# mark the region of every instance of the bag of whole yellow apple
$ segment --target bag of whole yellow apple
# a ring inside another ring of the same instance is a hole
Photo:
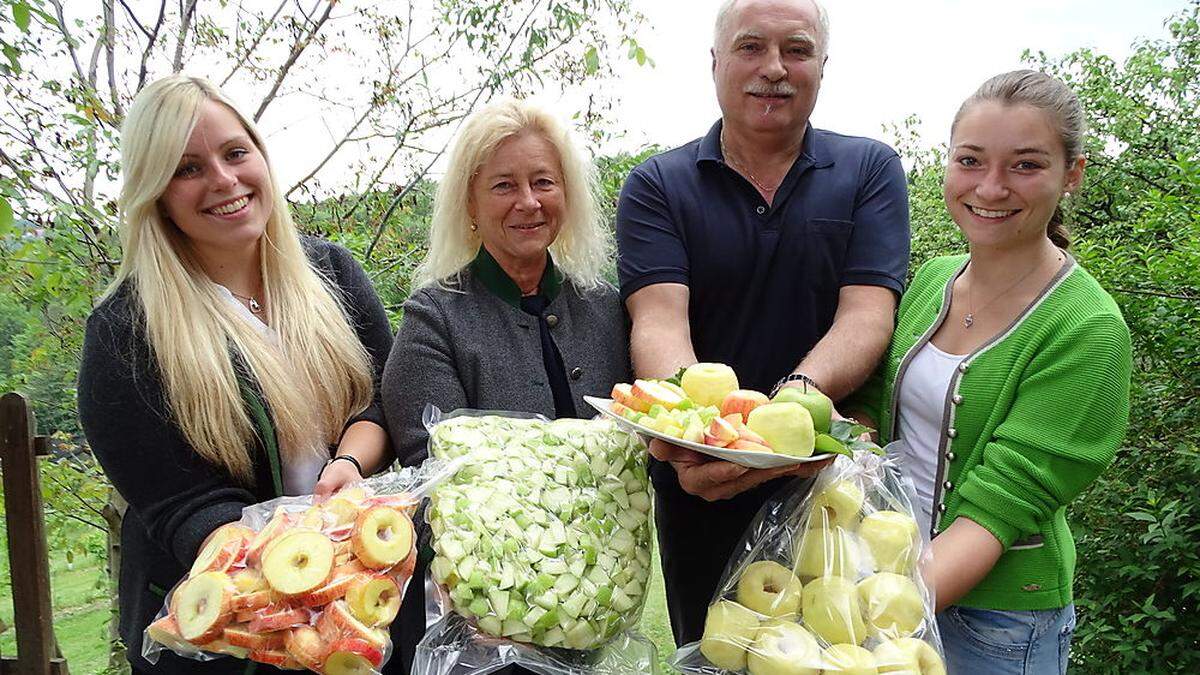
[[[243,508],[241,520],[221,526],[205,540],[188,574],[170,591],[160,613],[144,632],[142,657],[155,664],[164,649],[201,661],[231,657],[269,664],[277,667],[331,674],[377,672],[392,653],[388,629],[398,611],[417,559],[412,515],[433,486],[453,473],[455,463],[431,462],[421,467],[383,474],[344,489],[319,504],[312,495],[283,497]]]
[[[638,437],[606,419],[549,419],[520,413],[458,411],[444,416],[431,406],[427,411],[431,457],[465,462],[452,478],[437,486],[426,511],[435,555],[428,568],[435,591],[426,595],[430,626],[415,652],[413,675],[490,672],[511,663],[544,675],[620,675],[651,672],[656,661],[653,644],[636,631],[646,594],[651,563],[650,488],[645,444]]]
[[[945,675],[944,659],[933,611],[934,601],[918,570],[929,547],[928,536],[917,527],[910,490],[895,461],[867,450],[839,458],[804,489],[806,481],[798,479],[765,504],[747,531],[708,610],[703,638],[676,651],[673,665],[683,672],[710,674],[729,672],[765,675],[832,673],[904,673],[908,675]]]

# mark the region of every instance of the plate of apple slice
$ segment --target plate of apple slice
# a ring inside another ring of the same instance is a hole
[[[672,380],[641,379],[615,385],[609,398],[585,396],[585,400],[601,414],[636,432],[750,468],[775,468],[822,460],[835,453],[848,455],[853,446],[853,438],[866,429],[852,422],[832,422],[833,402],[816,390],[784,389],[773,399],[758,391],[740,388],[736,375],[730,366],[714,363],[699,363],[684,369]]]

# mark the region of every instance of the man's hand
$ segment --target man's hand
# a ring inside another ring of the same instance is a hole
[[[675,470],[681,487],[688,493],[709,501],[728,499],[768,481],[785,476],[812,476],[831,463],[832,458],[826,460],[770,469],[753,469],[715,458],[682,447],[669,444],[659,439],[652,439],[649,448],[650,454],[661,461],[669,462]]]

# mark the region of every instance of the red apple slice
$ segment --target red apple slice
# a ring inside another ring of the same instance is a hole
[[[180,636],[193,644],[200,645],[213,641],[220,636],[232,617],[232,584],[227,575],[222,572],[204,572],[183,582],[173,591],[172,598],[173,611],[179,630]]]
[[[254,532],[248,528],[235,523],[229,523],[216,529],[207,537],[190,570],[189,578],[208,571],[226,572],[243,554],[248,541],[254,536]]]
[[[357,619],[349,609],[344,600],[339,600],[327,606],[317,626],[323,637],[332,642],[338,637],[356,638],[365,641],[382,649],[386,647],[388,636],[386,632],[372,628]]]
[[[294,659],[304,667],[315,672],[321,672],[328,652],[328,645],[317,630],[309,625],[295,627],[288,631],[285,640],[285,649]]]
[[[273,593],[269,590],[263,590],[236,595],[232,598],[232,607],[234,611],[238,613],[257,610],[266,607],[272,603],[273,599]]]
[[[773,453],[773,450],[767,445],[758,443],[745,439],[738,439],[728,446],[726,446],[730,449],[748,451],[767,453]]]
[[[743,421],[754,408],[766,403],[770,400],[766,395],[757,391],[745,389],[738,389],[727,394],[720,405],[720,413],[722,417],[736,413],[742,415]]]
[[[277,650],[283,648],[286,631],[258,632],[252,631],[244,625],[226,627],[222,638],[229,644],[254,650]]]
[[[282,650],[250,650],[248,657],[249,660],[279,667],[283,667],[291,658],[287,652]]]
[[[619,383],[613,386],[611,393],[611,397],[615,403],[641,413],[647,413],[651,405],[648,401],[642,399],[634,395],[632,385],[627,383]]]
[[[232,645],[223,639],[217,639],[201,646],[204,651],[212,653],[226,655],[241,659],[246,659],[251,651],[246,648]]]
[[[248,623],[248,629],[255,632],[269,632],[287,629],[294,626],[308,623],[311,615],[307,609],[281,605],[271,605],[256,612],[253,619]]]
[[[647,410],[654,404],[661,405],[670,410],[678,406],[683,400],[684,396],[656,381],[639,379],[634,382],[631,388],[631,394],[635,397],[646,403]]]
[[[248,566],[258,566],[266,546],[290,526],[291,522],[291,517],[282,507],[278,507],[270,520],[248,545],[246,556]]]
[[[339,575],[336,569],[329,582],[323,586],[310,592],[290,599],[290,602],[300,606],[311,607],[323,606],[345,596],[347,591],[351,586],[356,576],[355,572]]]
[[[718,417],[714,417],[703,437],[705,444],[717,447],[726,447],[738,439],[738,433],[732,424],[724,418]]]
[[[181,637],[178,626],[173,615],[169,614],[149,624],[146,630],[147,636],[155,642],[181,655],[195,654],[199,652],[198,648]]]
[[[396,618],[402,599],[402,588],[395,578],[384,575],[364,575],[355,578],[346,593],[346,603],[352,614],[365,625],[375,627],[388,625]]]
[[[320,587],[326,583],[333,568],[334,548],[329,538],[320,532],[296,529],[282,534],[267,548],[262,557],[262,571],[269,585],[275,590],[287,596],[294,596],[308,593]]]
[[[325,675],[341,675],[345,674],[356,675],[370,673],[382,664],[383,652],[380,648],[365,641],[353,638],[347,638],[338,641],[332,645],[325,663]]]
[[[382,506],[374,506],[359,514],[351,539],[355,554],[365,566],[377,569],[390,567],[404,560],[413,548],[414,534],[412,521],[407,514],[398,509]]]

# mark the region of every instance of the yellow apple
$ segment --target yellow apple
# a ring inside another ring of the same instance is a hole
[[[714,363],[696,363],[686,369],[679,382],[689,398],[699,406],[720,406],[724,399],[729,393],[739,389],[738,379],[732,368],[724,364]]]
[[[918,535],[917,524],[911,516],[894,511],[887,510],[876,512],[864,517],[858,528],[858,533],[872,557],[874,571],[908,574],[913,570],[916,560]]]
[[[946,669],[941,657],[930,644],[917,638],[905,637],[884,642],[875,647],[874,652],[879,674],[894,673],[908,675],[946,675]]]
[[[758,637],[749,651],[747,661],[748,670],[751,675],[819,675],[821,650],[817,641],[805,628],[793,622],[776,620],[763,625],[758,632]]]
[[[764,560],[755,562],[746,567],[738,581],[736,597],[738,603],[760,614],[770,617],[781,617],[798,614],[802,592],[802,584],[790,570],[777,562]]]
[[[324,585],[332,572],[334,559],[334,548],[330,538],[318,531],[295,529],[279,536],[268,548],[262,558],[262,572],[272,589],[289,597],[308,593]]]
[[[751,411],[746,422],[746,426],[765,440],[774,452],[795,457],[807,457],[813,454],[815,435],[811,417],[807,410],[799,403],[787,402],[762,404]]]
[[[735,671],[745,669],[747,665],[748,649],[754,644],[759,626],[759,618],[756,613],[734,602],[727,600],[722,600],[709,607],[705,622],[704,634],[700,643],[700,651],[711,663],[719,668]]]
[[[868,650],[862,647],[843,643],[830,646],[822,653],[823,673],[843,675],[877,675],[878,671],[874,655]]]
[[[795,572],[802,581],[824,576],[835,576],[857,578],[861,560],[858,543],[848,530],[838,527],[828,528],[812,527],[803,529],[796,541],[795,548]]]
[[[858,584],[859,598],[867,623],[871,630],[872,634],[883,637],[907,637],[912,635],[921,625],[925,617],[925,608],[918,586],[909,578],[895,573],[881,572],[867,578]]]
[[[839,480],[831,483],[812,498],[810,526],[820,526],[849,528],[853,524],[858,522],[858,517],[864,502],[864,492],[853,481]]]
[[[856,587],[852,581],[838,576],[819,577],[806,586],[803,594],[802,613],[804,624],[813,632],[829,643],[861,644],[867,636]]]
[[[378,569],[392,566],[404,560],[409,554],[413,546],[414,532],[412,522],[408,515],[399,509],[383,506],[375,506],[364,511],[359,515],[351,536],[351,540],[356,555],[363,564],[371,568]]]
[[[174,612],[180,636],[193,644],[202,645],[219,638],[232,617],[232,606],[233,586],[227,575],[222,572],[203,572],[186,580],[174,590],[171,605]]]

